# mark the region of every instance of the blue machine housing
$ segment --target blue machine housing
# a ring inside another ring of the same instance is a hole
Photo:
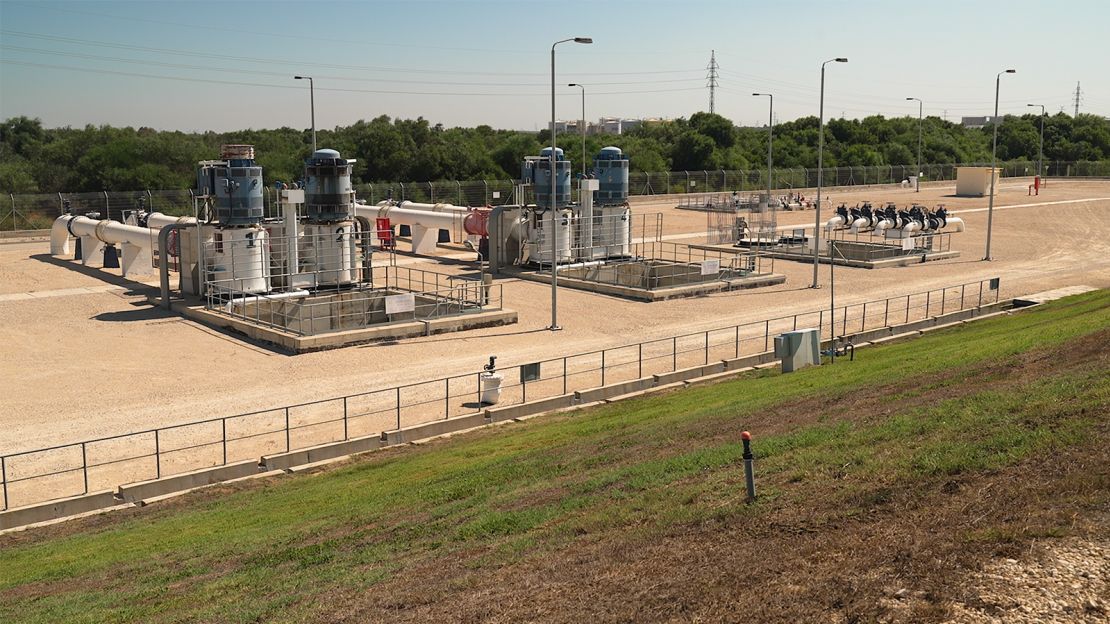
[[[526,160],[523,166],[522,177],[525,181],[532,181],[536,205],[542,208],[567,206],[571,199],[571,187],[570,162],[564,157],[564,151],[560,148],[555,149],[555,166],[556,184],[554,204],[551,199],[551,189],[550,164],[551,147],[542,149],[538,159],[534,158]]]
[[[197,177],[197,195],[213,195],[216,221],[223,226],[253,225],[260,222],[264,215],[262,167],[258,166],[253,157],[253,146],[225,146],[225,153],[250,156],[214,161],[203,161],[198,164]],[[229,147],[238,149],[228,151]]]
[[[353,161],[341,158],[338,151],[330,149],[319,149],[305,161],[305,205],[307,218],[314,222],[337,222],[349,219],[354,201],[354,192],[351,179]]]
[[[595,205],[619,205],[627,202],[629,193],[629,161],[618,147],[609,146],[601,149],[595,158],[594,165],[595,172],[599,181],[599,189],[595,195]]]

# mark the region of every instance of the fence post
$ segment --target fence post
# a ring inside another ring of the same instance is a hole
[[[980,281],[979,286],[979,294],[977,307],[981,307],[982,305],[983,281]]]
[[[605,371],[606,365],[605,363],[606,359],[605,354],[606,356],[606,351],[602,349],[601,356],[601,385],[604,386],[605,384]]]
[[[642,349],[643,343],[638,343],[638,373],[637,377],[638,379],[643,377],[642,372]]]
[[[928,318],[930,309],[931,299],[931,291],[927,291],[927,295],[926,308],[924,318]]]
[[[705,347],[704,364],[708,365],[709,345],[709,333],[707,330],[705,333]]]
[[[562,377],[563,385],[562,394],[567,394],[567,359],[565,356],[563,359],[563,366]]]
[[[449,412],[450,382],[450,378],[445,378],[445,419],[449,419]]]
[[[401,388],[398,386],[396,389],[395,401],[396,403],[396,428],[399,430],[401,427]]]
[[[739,358],[740,346],[739,325],[734,326],[735,337],[735,341],[734,358]]]
[[[905,323],[908,324],[909,317],[910,301],[910,295],[906,295],[906,301],[905,312],[906,310],[905,319]]]
[[[942,291],[942,309],[940,313],[942,316],[945,312],[945,308],[946,298],[947,288],[945,287]]]
[[[156,478],[161,478],[160,461],[160,432],[159,428],[154,430],[155,436],[155,447],[156,469]]]
[[[226,424],[226,418],[221,418],[222,438],[222,443],[223,465],[227,465],[227,447]]]
[[[285,414],[285,424],[286,442],[287,452],[291,451],[291,443],[290,422],[289,409],[287,406],[284,410]]]
[[[867,302],[864,302],[862,311],[861,326],[861,332],[866,330],[866,320]]]
[[[677,371],[677,337],[672,337],[672,371]]]
[[[769,350],[769,319],[765,321],[765,341],[764,350],[765,352]]]
[[[348,432],[348,397],[344,396],[343,399],[343,415],[344,437],[344,441],[347,441],[349,439]]]
[[[889,323],[888,319],[889,315],[889,298],[885,300],[884,313],[884,320],[883,327],[889,327]]]
[[[82,468],[84,484],[84,493],[87,494],[88,492],[88,481],[87,460],[86,445],[83,441],[81,444],[82,464],[83,464]]]
[[[0,455],[0,483],[2,483],[3,489],[4,504],[3,509],[7,510],[10,506],[8,496],[8,491],[7,484],[8,482],[6,468],[6,458]]]

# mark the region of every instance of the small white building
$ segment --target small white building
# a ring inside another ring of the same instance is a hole
[[[991,177],[992,167],[957,167],[956,186],[956,195],[964,197],[981,197],[988,194],[991,186]],[[1001,168],[993,169],[996,188],[998,179],[1001,175]]]

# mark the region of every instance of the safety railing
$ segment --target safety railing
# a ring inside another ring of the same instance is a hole
[[[473,371],[453,376],[230,416],[213,418],[40,449],[0,454],[0,490],[3,509],[44,502],[166,476],[359,437],[371,436],[411,425],[477,413],[483,409],[481,371]],[[518,379],[501,383],[500,405],[513,405],[771,350],[774,335],[812,326],[826,334],[848,335],[999,302],[998,278],[821,310],[760,320],[532,362],[517,362],[499,369],[504,373],[521,368]]]
[[[344,287],[332,286],[306,291],[290,291],[274,294],[252,294],[243,290],[246,280],[238,279],[209,281],[206,293],[206,309],[257,325],[302,336],[373,327],[400,322],[422,321],[470,313],[503,309],[502,284],[486,284],[478,280],[407,267],[385,265],[359,270],[354,281]],[[391,297],[409,297],[408,301],[397,302]]]

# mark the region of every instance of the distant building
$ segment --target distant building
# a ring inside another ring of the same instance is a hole
[[[966,128],[973,129],[982,128],[993,123],[993,116],[976,116],[968,117],[966,116],[961,118],[961,125]]]
[[[626,133],[644,125],[651,125],[669,122],[672,120],[661,118],[634,119],[615,117],[602,117],[595,123],[587,122],[586,129],[587,134],[613,134],[618,135]],[[579,120],[558,120],[556,124],[556,132],[560,134],[571,133],[580,133]]]

